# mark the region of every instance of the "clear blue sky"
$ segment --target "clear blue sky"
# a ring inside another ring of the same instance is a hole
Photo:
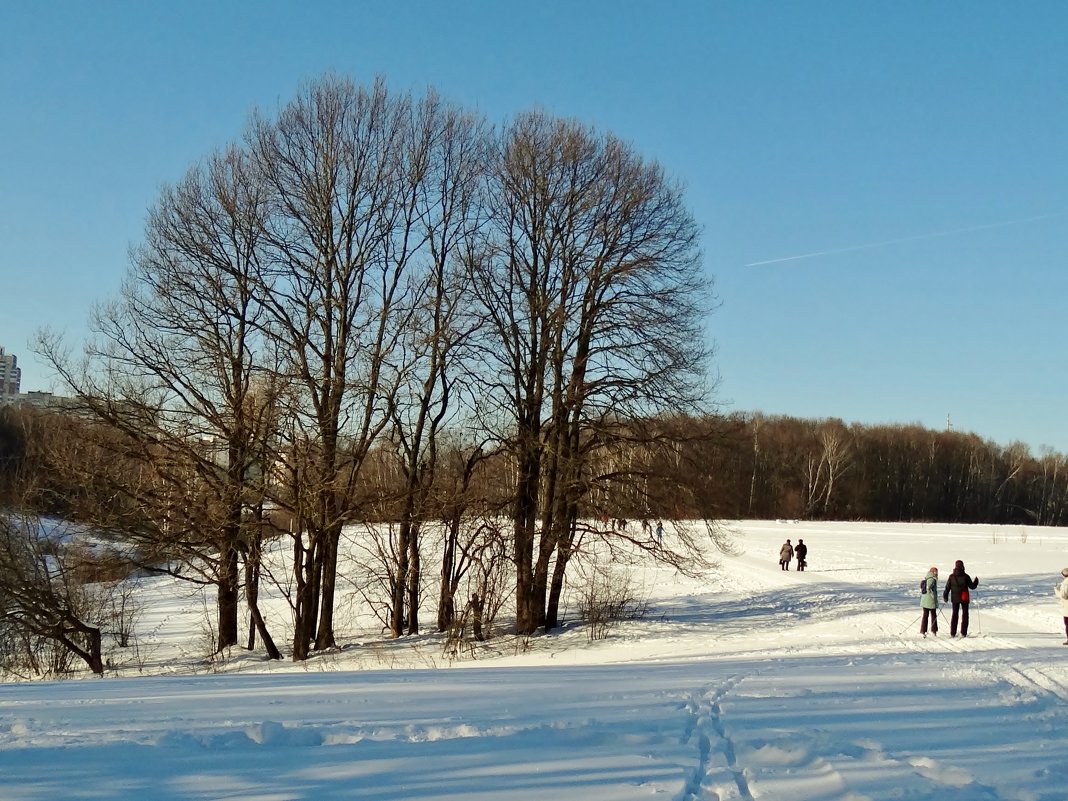
[[[301,82],[333,70],[367,83],[380,73],[395,90],[434,87],[449,100],[479,109],[495,122],[535,106],[613,131],[685,183],[690,206],[703,227],[705,260],[722,304],[710,321],[723,409],[942,428],[947,422],[1005,445],[1015,440],[1068,453],[1065,303],[1068,286],[1068,3],[1058,2],[655,2],[112,2],[0,2],[0,344],[19,355],[24,390],[50,389],[51,379],[27,346],[41,325],[64,331],[72,345],[81,344],[91,304],[114,295],[158,190],[211,151],[238,137],[253,106],[271,111],[292,97]]]

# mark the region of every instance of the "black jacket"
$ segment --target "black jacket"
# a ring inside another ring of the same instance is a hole
[[[943,592],[943,601],[949,601],[952,595],[952,602],[957,603],[961,602],[961,594],[966,589],[973,589],[977,588],[979,582],[978,578],[973,579],[961,568],[955,568],[946,580]]]

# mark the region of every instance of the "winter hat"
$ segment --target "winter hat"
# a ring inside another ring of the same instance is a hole
[[[1061,576],[1068,577],[1068,567],[1067,567],[1061,570]]]
[[[955,568],[965,569],[964,568],[964,564],[962,560],[957,560],[955,563]]]
[[[938,570],[937,566],[933,566],[929,568],[929,572],[934,574],[938,574]]]

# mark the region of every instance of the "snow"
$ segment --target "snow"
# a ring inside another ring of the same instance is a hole
[[[162,579],[146,583],[144,675],[0,685],[0,799],[7,801],[70,799],[154,799],[446,801],[452,799],[625,801],[654,798],[676,801],[928,801],[953,797],[973,801],[1064,801],[1068,796],[1068,657],[1060,606],[1051,592],[1068,560],[1068,530],[1012,527],[744,521],[732,525],[742,552],[700,579],[688,579],[647,561],[632,570],[650,600],[645,617],[618,625],[606,640],[589,642],[584,627],[570,622],[560,633],[527,639],[504,636],[463,659],[448,659],[433,636],[389,642],[370,636],[343,641],[339,651],[297,664],[244,655],[216,667],[195,659],[200,603]],[[957,558],[978,578],[969,638],[950,639],[944,616],[938,637],[919,637],[919,582],[930,565],[939,565],[943,580]],[[779,545],[786,537],[809,544],[809,570],[784,572],[777,567]]]

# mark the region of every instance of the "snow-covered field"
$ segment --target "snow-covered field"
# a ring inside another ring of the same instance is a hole
[[[626,801],[631,799],[813,801],[1065,801],[1068,797],[1068,649],[1053,587],[1068,562],[1068,530],[1013,527],[744,522],[734,525],[743,554],[721,558],[719,569],[696,581],[649,564],[634,574],[651,601],[646,617],[617,627],[607,641],[589,642],[581,626],[531,640],[503,637],[473,658],[449,661],[432,638],[343,642],[340,652],[298,665],[237,658],[224,670],[188,670],[204,608],[159,579],[142,623],[152,644],[142,676],[0,685],[0,800],[106,799],[273,801],[360,799],[380,801],[467,799]],[[932,564],[946,577],[957,558],[978,578],[968,639],[950,639],[944,617],[938,638],[919,637],[919,581]],[[810,545],[808,571],[779,571],[778,546],[787,537]]]

